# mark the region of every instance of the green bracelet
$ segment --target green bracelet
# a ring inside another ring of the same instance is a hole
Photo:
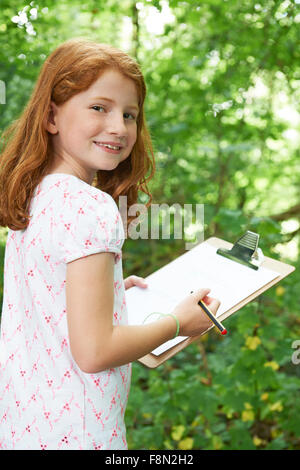
[[[169,313],[167,314],[159,312],[152,312],[154,313],[150,313],[144,320],[143,322],[144,324],[146,320],[153,315],[159,315],[159,318],[169,316],[171,316],[176,322],[177,327],[175,335],[173,339],[177,337],[179,333],[180,326],[178,318],[173,314]]]

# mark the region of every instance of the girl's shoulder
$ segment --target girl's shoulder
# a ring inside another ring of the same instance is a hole
[[[87,183],[76,176],[75,175],[59,173],[53,173],[45,176],[39,186],[40,186],[36,194],[44,193],[51,194],[58,199],[62,197],[64,202],[73,202],[77,201],[82,203],[99,204],[103,203],[115,206],[117,205],[111,195]],[[53,192],[57,192],[54,196]]]
[[[76,177],[71,175],[55,175],[54,174],[46,177],[42,187],[47,199],[47,203],[53,203],[50,213],[55,230],[53,230],[53,242],[55,246],[59,247],[60,260],[67,263],[81,257],[101,251],[112,251],[120,255],[125,236],[120,212],[113,198],[107,193],[99,189],[88,184]]]

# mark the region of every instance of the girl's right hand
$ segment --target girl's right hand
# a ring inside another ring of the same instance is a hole
[[[185,298],[176,306],[172,312],[178,319],[180,325],[179,334],[181,336],[195,336],[200,334],[212,325],[211,321],[198,304],[199,300],[203,300],[213,314],[215,315],[220,305],[220,301],[219,300],[208,296],[211,289],[207,288],[202,288],[192,293]]]

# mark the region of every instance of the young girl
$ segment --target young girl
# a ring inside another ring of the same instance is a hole
[[[127,195],[128,206],[136,202],[138,189],[148,193],[146,173],[154,168],[152,147],[144,116],[145,84],[138,64],[125,53],[111,46],[80,39],[72,39],[59,46],[45,61],[33,93],[21,117],[8,129],[0,166],[0,225],[9,227],[5,252],[4,281],[0,351],[0,449],[127,449],[124,417],[130,382],[131,362],[145,355],[178,333],[185,336],[197,335],[209,326],[209,319],[201,313],[197,302],[203,297],[215,314],[220,303],[208,296],[209,289],[203,288],[185,298],[170,314],[154,322],[139,326],[127,326],[125,290],[133,285],[146,286],[142,278],[133,275],[123,281],[121,251],[125,236],[122,221],[116,204],[119,195]]]

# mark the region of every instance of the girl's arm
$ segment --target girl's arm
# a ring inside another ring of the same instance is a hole
[[[113,325],[114,285],[114,253],[99,253],[79,259],[67,264],[66,298],[67,306],[67,317],[71,352],[75,361],[83,372],[94,373],[134,361],[147,354],[166,341],[174,337],[177,326],[176,321],[170,315],[150,324],[137,326],[129,325]],[[217,300],[206,297],[210,289],[201,289],[183,300],[173,311],[180,323],[180,335],[191,336],[199,334],[212,324],[196,303],[202,298],[206,298],[206,302],[210,304],[210,309],[214,314],[220,304]]]

